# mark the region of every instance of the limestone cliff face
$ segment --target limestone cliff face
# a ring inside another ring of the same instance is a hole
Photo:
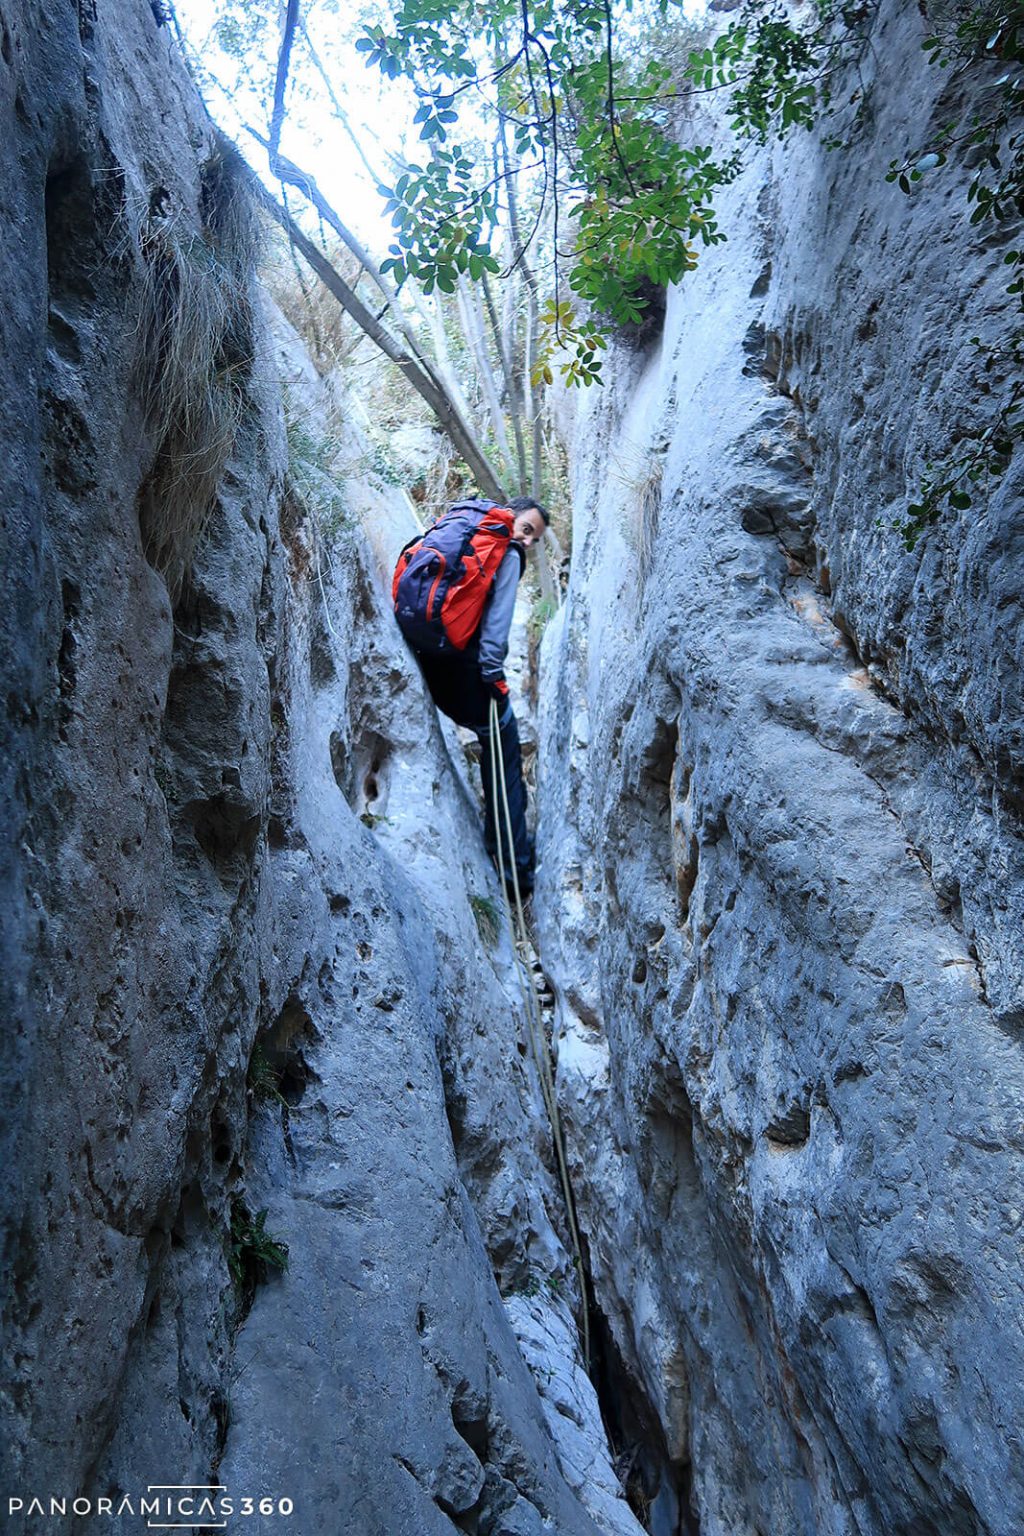
[[[951,169],[907,198],[883,179],[890,160],[949,113],[923,60],[918,8],[884,4],[862,63],[871,113],[845,150],[827,154],[808,136],[754,157],[721,206],[730,241],[670,296],[665,338],[650,357],[616,356],[611,389],[585,400],[572,428],[575,525],[569,600],[544,647],[540,899],[545,960],[560,993],[559,1078],[598,1304],[661,1455],[665,1486],[689,1469],[702,1536],[1010,1535],[1024,1527],[1024,1487],[1014,1433],[1022,1413],[1021,1270],[1024,863],[1021,829],[1022,466],[985,502],[934,527],[911,554],[889,526],[923,464],[976,410],[969,338],[1006,325],[1000,245],[967,234],[963,176]]]
[[[278,381],[307,429],[344,407],[258,300],[243,176],[200,109],[167,32],[142,0],[50,8],[16,0],[0,16],[5,286],[0,352],[3,412],[0,967],[9,1038],[2,1082],[3,1492],[119,1499],[154,1483],[223,1482],[233,1494],[291,1498],[301,1535],[636,1536],[578,1351],[574,1270],[508,943],[477,920],[498,891],[473,830],[477,814],[458,737],[441,729],[388,615],[380,576],[409,531],[408,508],[387,487],[351,474],[327,527],[294,493]],[[973,407],[968,338],[1001,325],[1001,251],[961,233],[962,185],[949,169],[908,200],[883,180],[890,158],[948,111],[922,61],[917,10],[884,4],[861,66],[873,113],[835,155],[806,137],[753,160],[721,205],[731,240],[670,298],[666,335],[653,355],[624,354],[573,425],[574,554],[569,596],[543,651],[539,924],[558,999],[558,1082],[594,1294],[598,1376],[654,1536],[743,1536],[1015,1536],[1024,1526],[1020,1464],[1022,1063],[1021,473],[908,553],[887,526],[927,452]],[[258,1222],[289,1250],[289,1269],[258,1280]],[[93,1514],[76,1524],[87,1536],[139,1526]],[[197,544],[195,512],[214,486],[214,512]]]
[[[139,1498],[150,1484],[225,1483],[234,1495],[292,1500],[294,1531],[396,1536],[471,1530],[496,1536],[638,1531],[616,1482],[572,1324],[574,1282],[537,1080],[523,1037],[508,941],[478,929],[470,898],[496,899],[457,739],[443,736],[382,596],[381,568],[411,532],[408,509],[380,484],[350,483],[332,536],[291,492],[278,376],[286,372],[292,407],[314,431],[324,392],[291,337],[270,342],[256,291],[240,170],[203,115],[167,34],[144,2],[78,7],[4,6],[0,44],[4,136],[3,487],[3,981],[9,1034],[3,1082],[4,1496],[92,1499],[80,1531],[139,1530],[139,1515],[110,1520],[95,1501]],[[289,1270],[259,1280],[260,1229],[289,1248]],[[217,491],[210,521],[186,567],[204,475]],[[9,1530],[35,1529],[31,1515],[13,1515]]]

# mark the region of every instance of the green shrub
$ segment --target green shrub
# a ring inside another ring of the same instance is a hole
[[[280,1091],[280,1076],[261,1045],[257,1043],[253,1049],[247,1073],[247,1087],[254,1097],[260,1100],[273,1100],[286,1105],[287,1102]]]
[[[288,1267],[289,1253],[287,1244],[272,1237],[265,1229],[267,1210],[262,1210],[253,1215],[240,1194],[232,1197],[228,1261],[230,1275],[241,1297],[250,1300],[256,1287],[267,1280],[270,1270],[286,1271]]]
[[[473,893],[470,897],[470,904],[482,942],[488,947],[493,947],[497,942],[500,929],[500,920],[498,911],[492,899]]]
[[[321,533],[329,540],[334,539],[346,525],[348,508],[336,471],[338,444],[328,436],[316,436],[309,431],[293,402],[290,392],[284,388],[284,409],[288,455],[287,492],[303,514],[313,519]]]

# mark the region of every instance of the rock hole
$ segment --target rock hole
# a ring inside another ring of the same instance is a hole
[[[170,211],[171,197],[166,187],[158,184],[151,188],[148,203],[148,217],[150,221],[166,218]]]
[[[682,926],[689,921],[690,906],[699,871],[699,846],[695,822],[695,811],[691,769],[679,756],[676,761],[670,790],[672,863],[678,919]]]
[[[608,1436],[613,1466],[631,1510],[645,1530],[696,1536],[696,1526],[689,1521],[689,1466],[671,1460],[657,1413],[647,1397],[645,1387],[626,1370],[604,1316],[596,1308],[591,1310],[592,1374]],[[652,1518],[657,1510],[657,1522]]]
[[[162,1254],[166,1243],[167,1235],[166,1231],[158,1226],[154,1226],[147,1234],[144,1241],[144,1249],[148,1260],[152,1263]]]
[[[47,248],[47,265],[50,299],[71,295],[94,299],[95,291],[91,274],[96,268],[99,253],[96,248],[96,231],[98,224],[94,204],[91,169],[85,157],[81,154],[66,165],[51,169],[45,183],[45,225]]]
[[[641,768],[644,785],[660,786],[667,791],[671,782],[676,753],[678,734],[678,722],[658,718],[656,722],[653,737],[641,756]]]
[[[387,811],[393,744],[369,723],[362,721],[346,753],[342,740],[337,734],[331,738],[331,754],[334,776],[346,800],[357,816],[383,817]]]
[[[456,1530],[463,1532],[467,1536],[479,1536],[480,1527],[479,1522],[479,1508],[474,1508],[460,1514],[448,1514],[448,1518]]]
[[[802,1104],[797,1103],[789,1106],[769,1122],[765,1129],[765,1137],[774,1147],[789,1150],[800,1148],[807,1143],[810,1135],[810,1111]]]
[[[74,691],[76,679],[75,653],[77,649],[77,641],[75,633],[75,622],[79,616],[81,605],[81,593],[77,583],[65,579],[62,583],[62,599],[64,622],[58,656],[59,687],[62,698],[67,699]]]
[[[185,813],[191,822],[196,841],[207,858],[224,872],[238,861],[248,862],[253,854],[260,830],[260,815],[251,812],[249,804],[237,802],[226,795],[216,795],[207,800],[190,802],[185,808]]]
[[[214,1389],[209,1398],[209,1410],[216,1429],[216,1445],[212,1470],[216,1476],[225,1449],[230,1421],[230,1403],[226,1395],[219,1389]]]
[[[213,1161],[220,1166],[226,1166],[232,1158],[234,1147],[234,1139],[231,1128],[224,1116],[220,1105],[215,1108],[211,1121],[211,1144]]]
[[[250,1086],[265,1097],[282,1100],[288,1109],[296,1108],[301,1102],[310,1083],[319,1079],[306,1056],[319,1037],[311,1017],[301,1000],[293,994],[286,1001],[276,1019],[258,1036],[248,1074]]]
[[[301,1036],[314,1037],[316,1033],[310,1016],[303,1003],[295,994],[291,994],[286,1000],[275,1021],[267,1032],[267,1041],[275,1049],[283,1051],[288,1049],[293,1040]]]
[[[653,733],[640,754],[636,778],[634,782],[633,797],[638,804],[640,826],[637,834],[641,845],[650,851],[653,868],[669,887],[673,878],[672,819],[673,782],[678,746],[678,722],[658,717],[655,721]],[[614,868],[610,865],[606,870],[609,891],[616,900]]]
[[[301,1102],[309,1082],[315,1079],[315,1074],[310,1068],[299,1046],[293,1046],[287,1057],[280,1076],[280,1092],[289,1107],[295,1107]]]
[[[454,1428],[480,1461],[485,1464],[489,1456],[489,1434],[486,1404],[478,1401],[464,1402],[457,1396],[452,1405],[452,1417]]]

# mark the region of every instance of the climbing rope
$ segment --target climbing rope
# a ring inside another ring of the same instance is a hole
[[[533,1055],[550,1124],[580,1290],[581,1306],[580,1322],[582,1353],[586,1370],[590,1369],[589,1307],[581,1247],[557,1103],[540,1006],[527,963],[530,944],[515,860],[512,824],[500,737],[497,701],[492,698],[490,704],[490,740],[494,818],[499,873]],[[501,831],[502,808],[511,864],[511,877],[515,906],[515,920],[506,880]]]

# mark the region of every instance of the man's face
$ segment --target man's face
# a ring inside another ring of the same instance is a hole
[[[540,513],[535,509],[528,509],[517,514],[514,523],[513,538],[527,549],[542,538],[545,525]]]

